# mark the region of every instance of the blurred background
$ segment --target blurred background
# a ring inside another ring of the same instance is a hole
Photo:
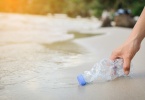
[[[128,9],[132,11],[133,16],[139,16],[141,11],[143,8],[145,4],[144,0],[107,0],[14,0],[16,1],[10,0],[1,0],[0,3],[0,11],[3,12],[21,13],[38,14],[42,15],[46,15],[49,13],[55,14],[56,13],[64,13],[70,16],[71,17],[75,17],[79,15],[83,17],[87,17],[92,16],[100,17],[101,16],[104,9],[111,11],[115,11],[119,9],[120,8]]]
[[[66,14],[70,17],[78,17],[76,16],[85,17],[90,17],[94,16],[104,21],[102,26],[110,26],[112,25],[110,21],[115,20],[116,24],[114,25],[118,26],[129,27],[133,27],[135,22],[134,21],[135,20],[136,21],[142,10],[145,4],[144,0],[102,0],[14,0],[16,1],[10,0],[1,0],[0,3],[0,12],[18,13],[25,14],[35,14],[39,15],[58,14]],[[121,15],[121,17],[115,17],[119,15]],[[122,20],[125,20],[123,23]],[[133,21],[132,19],[133,17],[134,19]],[[126,21],[127,19],[128,23]],[[128,17],[129,14],[129,19]]]

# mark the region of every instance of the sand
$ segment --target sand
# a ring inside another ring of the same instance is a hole
[[[11,43],[3,44],[4,40],[0,42],[2,42],[0,49],[1,55],[0,60],[1,58],[0,65],[1,70],[0,79],[0,100],[144,100],[145,98],[145,89],[144,91],[145,85],[145,60],[144,62],[145,56],[144,52],[145,50],[145,41],[142,42],[142,46],[140,50],[132,61],[133,65],[133,69],[131,77],[122,77],[109,82],[99,83],[90,84],[83,87],[79,85],[76,79],[77,75],[81,73],[85,70],[89,70],[93,65],[96,62],[105,57],[109,57],[112,51],[124,41],[129,35],[132,29],[116,27],[111,27],[109,28],[101,28],[94,30],[86,30],[85,32],[94,34],[99,33],[103,34],[98,36],[98,35],[91,37],[78,38],[67,41],[63,43],[58,42],[58,43],[50,45],[45,43],[49,41],[45,41],[43,44],[41,41],[30,41],[32,42],[25,41],[21,43]],[[10,39],[6,41],[11,41]]]

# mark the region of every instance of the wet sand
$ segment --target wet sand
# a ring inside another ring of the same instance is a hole
[[[144,53],[145,49],[145,42],[143,41],[141,50],[137,54],[133,61],[133,68],[132,77],[122,77],[110,82],[99,83],[87,85],[83,87],[79,85],[76,79],[77,75],[81,73],[85,70],[89,70],[93,65],[96,62],[105,57],[109,57],[113,49],[122,43],[128,36],[132,29],[124,28],[112,27],[114,28],[102,28],[94,30],[83,30],[82,34],[83,33],[91,33],[93,34],[102,33],[103,35],[88,37],[80,36],[84,38],[71,38],[71,40],[65,37],[67,41],[65,41],[52,43],[52,41],[47,41],[45,35],[41,35],[44,36],[41,41],[39,41],[39,36],[41,37],[40,32],[34,41],[32,37],[36,34],[30,34],[31,38],[24,38],[23,41],[11,38],[5,40],[1,40],[0,53],[0,100],[144,100],[145,98],[145,84],[144,86],[145,80],[145,63],[144,61],[145,57]],[[3,32],[0,35],[5,37]],[[5,29],[7,36],[9,36],[7,31]],[[29,36],[27,33],[26,37]],[[49,36],[53,34],[48,34]],[[62,35],[56,36],[58,37]]]

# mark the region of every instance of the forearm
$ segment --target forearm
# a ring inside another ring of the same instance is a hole
[[[143,39],[144,39],[145,35],[145,8],[144,8],[136,24],[133,29],[132,33],[130,35],[128,40],[131,40],[136,41],[140,44]]]

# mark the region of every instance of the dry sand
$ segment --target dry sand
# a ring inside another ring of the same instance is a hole
[[[131,77],[121,78],[119,78],[113,81],[104,83],[102,84],[97,84],[86,86],[85,88],[83,87],[81,88],[83,92],[82,95],[81,93],[83,99],[88,100],[144,100],[145,98],[145,94],[144,96],[145,90],[144,91],[145,84],[144,86],[145,80],[145,61],[144,63],[145,55],[144,53],[145,49],[145,41],[143,41],[142,44],[140,51],[137,53],[132,62],[133,64],[133,69]],[[131,32],[131,29],[123,28],[119,28],[115,27],[117,28],[103,28],[98,30],[98,32],[104,32],[108,34],[98,37],[94,37],[80,40],[76,40],[74,41],[84,46],[89,49],[96,54],[96,58],[99,58],[107,56],[105,55],[109,56],[114,48],[115,48],[125,41]],[[79,91],[78,94],[80,93]]]

